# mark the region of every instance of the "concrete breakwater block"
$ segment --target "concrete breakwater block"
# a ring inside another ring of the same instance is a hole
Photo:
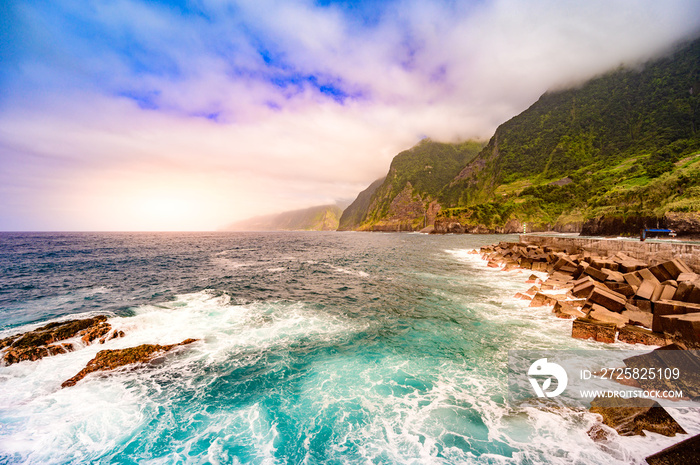
[[[678,256],[661,262],[658,254],[641,255],[635,251],[628,253],[617,247],[628,247],[627,243],[612,241],[604,243],[610,247],[589,250],[581,247],[557,246],[558,242],[567,243],[573,239],[551,238],[539,238],[541,245],[525,243],[530,236],[522,236],[525,240],[519,243],[502,242],[496,245],[481,248],[482,256],[493,265],[545,270],[550,276],[543,282],[533,278],[535,286],[517,297],[527,299],[523,294],[533,296],[530,307],[553,306],[553,313],[560,318],[574,318],[572,336],[606,342],[614,342],[619,328],[623,341],[657,345],[670,339],[686,347],[700,345],[697,317],[685,316],[700,312],[700,262],[692,269]],[[569,290],[566,295],[553,296],[542,292],[549,290]],[[586,300],[582,306],[572,304],[573,298]],[[694,255],[681,251],[680,256],[694,260]],[[651,263],[639,259],[647,258]]]
[[[671,367],[680,369],[682,375],[677,378],[660,376],[650,377],[641,377],[636,380],[640,388],[645,390],[670,391],[682,391],[684,396],[690,398],[700,397],[700,357],[697,352],[684,350],[677,344],[669,344],[648,353],[637,355],[624,359],[624,364],[631,369],[641,369],[661,371]]]
[[[580,339],[592,339],[599,342],[614,343],[617,330],[617,325],[613,323],[608,323],[597,321],[593,319],[584,317],[575,319],[572,326],[572,337]]]
[[[625,325],[629,323],[629,319],[621,314],[616,312],[611,311],[597,304],[593,304],[589,313],[588,312],[588,317],[601,322],[615,324],[618,328],[622,328]]]
[[[700,349],[700,313],[691,313],[693,314],[670,315],[654,316],[652,329],[657,332],[663,332],[689,349]]]
[[[561,318],[570,319],[584,317],[586,316],[584,312],[580,309],[572,305],[568,302],[564,301],[558,301],[553,308],[553,312],[557,317]]]
[[[529,306],[530,307],[553,306],[559,301],[556,297],[538,292],[537,292],[533,298]]]
[[[646,462],[650,465],[667,465],[690,464],[700,464],[700,435],[697,435],[666,448],[661,451],[646,458]]]
[[[624,317],[628,319],[630,324],[634,325],[641,326],[648,328],[652,328],[653,324],[653,316],[651,313],[638,310],[639,309],[628,308],[632,306],[629,306],[620,314]]]
[[[641,344],[663,346],[667,344],[668,340],[663,333],[654,332],[648,329],[633,325],[626,325],[618,331],[618,341],[634,344]]]
[[[600,305],[607,309],[618,313],[623,311],[627,302],[627,298],[623,295],[611,290],[606,290],[596,286],[591,292],[588,298],[589,301]]]

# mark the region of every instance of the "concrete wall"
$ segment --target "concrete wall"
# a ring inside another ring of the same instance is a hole
[[[697,273],[700,273],[700,244],[679,243],[671,242],[657,242],[614,239],[606,239],[586,237],[561,237],[546,235],[525,234],[520,236],[520,242],[536,245],[565,248],[570,247],[577,247],[590,252],[602,255],[613,255],[617,252],[621,252],[633,258],[644,261],[652,265],[676,258],[682,260]]]

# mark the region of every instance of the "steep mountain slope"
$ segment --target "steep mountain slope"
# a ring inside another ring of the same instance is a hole
[[[436,200],[443,186],[456,176],[465,165],[476,156],[483,146],[480,142],[469,141],[458,144],[440,143],[425,139],[414,147],[397,155],[393,160],[386,178],[375,182],[357,198],[344,214],[341,223],[343,229],[353,229],[387,231],[408,231],[420,229],[433,223],[435,217],[441,206]]]
[[[700,61],[700,40],[696,40],[665,58],[648,63],[640,69],[618,69],[588,82],[579,88],[546,93],[527,110],[499,127],[487,146],[446,185],[437,198],[443,206],[435,225],[438,232],[493,231],[521,232],[525,222],[531,230],[555,229],[591,233],[635,233],[645,224],[649,226],[666,225],[683,229],[693,228],[693,218],[700,209]]]
[[[270,231],[293,230],[305,230],[326,231],[337,230],[339,223],[339,219],[342,213],[340,207],[336,205],[323,205],[271,215],[256,217],[234,223],[226,227],[225,230],[232,231]]]
[[[373,182],[369,187],[358,194],[357,198],[344,210],[340,219],[338,230],[344,231],[356,229],[365,221],[371,200],[374,193],[382,184],[387,177],[383,177]]]

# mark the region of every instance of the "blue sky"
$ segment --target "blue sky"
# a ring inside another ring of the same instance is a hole
[[[392,156],[426,136],[444,141],[490,137],[498,125],[528,107],[547,89],[571,85],[624,63],[639,63],[696,34],[700,27],[700,4],[696,1],[450,1],[361,1],[194,0],[190,1],[91,0],[5,1],[0,6],[0,230],[57,230],[212,229],[245,217],[350,198],[387,171]]]

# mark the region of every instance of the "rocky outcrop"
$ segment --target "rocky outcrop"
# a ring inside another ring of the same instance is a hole
[[[620,436],[645,435],[644,430],[668,436],[674,436],[678,434],[686,434],[685,430],[672,418],[665,409],[654,400],[637,398],[628,399],[612,398],[595,398],[591,403],[590,411],[601,415],[604,424],[616,430]]]
[[[0,340],[0,349],[2,353],[2,360],[8,365],[23,361],[35,361],[47,356],[69,352],[75,350],[75,345],[67,340],[79,337],[84,344],[89,344],[99,339],[102,344],[108,339],[125,335],[122,331],[113,331],[107,320],[107,316],[99,316],[91,318],[51,323],[34,330]]]
[[[472,234],[507,234],[522,233],[523,229],[523,225],[518,219],[511,219],[502,226],[495,226],[491,227],[481,224],[472,224],[466,221],[460,219],[449,217],[440,217],[435,219],[433,234],[463,234],[467,233]]]
[[[339,224],[339,230],[386,231],[418,231],[431,226],[442,204],[441,193],[443,189],[478,153],[484,146],[483,142],[467,141],[456,143],[438,143],[424,138],[417,145],[395,156],[384,179],[376,181],[367,189],[359,194],[356,200],[344,211]]]
[[[666,212],[663,217],[643,216],[629,216],[625,217],[615,216],[605,216],[598,218],[590,219],[584,222],[580,230],[581,235],[588,236],[609,236],[630,235],[635,236],[639,234],[642,229],[654,229],[658,228],[665,229],[673,229],[678,236],[687,237],[700,237],[700,212]]]
[[[551,229],[556,232],[572,234],[577,233],[581,233],[583,226],[583,221],[573,221],[575,222],[570,222],[556,223]],[[535,231],[530,230],[531,233]]]
[[[77,374],[62,384],[62,388],[73,386],[87,375],[93,372],[111,370],[124,366],[139,363],[145,363],[160,355],[170,351],[176,347],[186,345],[197,341],[197,339],[187,339],[178,344],[164,345],[145,344],[130,348],[115,350],[101,350],[93,359],[89,361],[85,368]]]
[[[664,224],[669,228],[674,230],[677,234],[685,236],[687,235],[694,236],[700,236],[700,212],[667,212],[664,216]]]
[[[419,230],[427,226],[427,214],[429,202],[424,201],[421,197],[414,189],[410,182],[407,182],[403,189],[390,202],[387,214],[382,219],[367,225],[368,230],[375,231],[410,231]],[[370,209],[376,208],[373,203]],[[439,211],[439,204],[437,208]]]
[[[661,218],[641,216],[629,216],[625,217],[617,216],[605,216],[597,218],[591,219],[584,222],[581,228],[581,235],[588,236],[601,236],[638,235],[642,229],[649,228],[666,228],[667,226],[665,219]]]

